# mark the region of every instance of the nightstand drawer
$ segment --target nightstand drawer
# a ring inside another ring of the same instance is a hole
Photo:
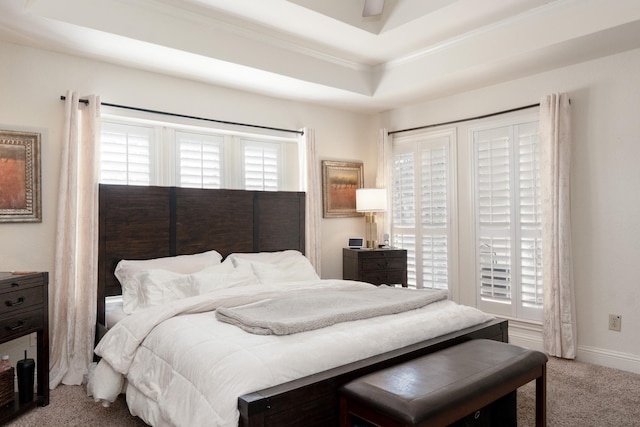
[[[0,320],[0,339],[4,339],[13,336],[20,336],[24,335],[25,331],[32,331],[36,329],[44,327],[43,311],[40,307],[39,309],[29,311],[16,315],[4,317]]]
[[[365,259],[367,258],[361,260],[361,268],[365,271],[371,270],[392,269],[404,269],[406,266],[406,258],[396,257],[382,257],[380,258],[373,258]]]
[[[40,281],[39,286],[20,289],[0,294],[0,317],[20,310],[42,305],[44,301],[44,293],[42,283]]]
[[[404,284],[406,281],[406,274],[404,270],[384,270],[380,271],[366,271],[362,273],[362,281],[378,285],[383,284]]]

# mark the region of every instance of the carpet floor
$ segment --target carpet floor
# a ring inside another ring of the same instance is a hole
[[[640,375],[595,365],[554,358],[550,358],[547,368],[547,426],[555,427],[640,427]],[[51,391],[50,405],[38,408],[14,420],[6,425],[11,427],[44,426],[139,427],[147,425],[139,419],[130,415],[123,395],[107,409],[87,398],[83,387],[62,385]],[[535,426],[535,381],[518,389],[518,425],[522,427]]]

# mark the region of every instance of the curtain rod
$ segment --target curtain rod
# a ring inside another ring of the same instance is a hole
[[[483,115],[468,118],[433,124],[427,125],[411,128],[393,131],[389,131],[387,135],[393,135],[393,134],[425,129],[435,127],[459,123],[467,121],[476,120],[509,113],[513,112],[533,108],[541,105],[537,103],[529,105],[515,108],[498,112],[491,113]]]
[[[163,115],[198,120],[212,122],[223,124],[256,128],[297,134],[304,135],[304,131],[271,127],[244,123],[220,120],[187,115],[180,114],[161,111],[142,108],[101,102],[101,105],[111,107],[131,110],[149,113],[153,113]],[[88,105],[89,101],[88,99],[79,99],[78,102]],[[62,95],[60,99],[65,101],[66,96]]]

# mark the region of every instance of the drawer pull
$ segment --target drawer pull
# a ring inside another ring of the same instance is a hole
[[[25,321],[20,320],[13,326],[7,325],[6,328],[7,330],[12,331],[16,331],[22,329],[25,325],[26,324]]]
[[[5,305],[9,307],[14,307],[22,305],[25,301],[25,298],[23,297],[19,297],[18,299],[13,301],[7,300],[5,301]]]
[[[377,263],[379,264],[377,265],[381,268],[388,268],[389,266],[389,261],[386,261],[386,260],[382,262]]]
[[[12,282],[11,285],[13,287],[20,287],[20,284],[16,282]]]

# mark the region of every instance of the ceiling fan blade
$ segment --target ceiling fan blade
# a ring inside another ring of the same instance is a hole
[[[384,0],[365,0],[364,7],[362,15],[363,17],[367,17],[379,15],[382,13],[384,5]]]

